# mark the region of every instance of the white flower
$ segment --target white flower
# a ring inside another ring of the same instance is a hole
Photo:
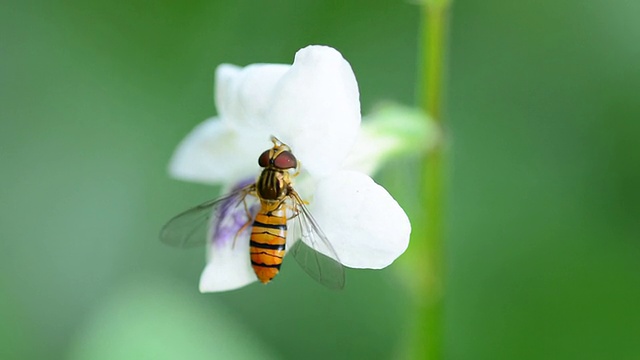
[[[290,146],[301,165],[302,174],[295,179],[294,187],[309,204],[309,209],[333,246],[341,263],[347,267],[377,269],[386,267],[405,251],[408,245],[411,226],[404,211],[385,189],[378,185],[366,174],[344,167],[353,162],[345,160],[359,157],[350,153],[357,141],[367,140],[359,135],[361,117],[357,83],[349,63],[334,49],[324,46],[310,46],[297,51],[293,65],[271,64],[253,64],[243,68],[226,64],[218,66],[216,73],[215,98],[219,116],[205,121],[194,129],[178,147],[171,162],[170,171],[173,176],[184,180],[225,184],[228,188],[248,179],[255,180],[259,174],[258,156],[272,145],[270,139],[272,135]],[[248,231],[240,234],[234,247],[219,245],[215,238],[209,241],[208,262],[200,281],[200,291],[205,292],[230,290],[244,286],[257,280],[249,261]]]

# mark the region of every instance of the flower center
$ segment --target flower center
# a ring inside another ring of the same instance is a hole
[[[253,220],[260,207],[258,203],[253,203],[247,202],[245,209],[245,204],[243,200],[240,196],[231,196],[223,201],[219,207],[213,210],[215,213],[213,217],[213,234],[212,242],[215,246],[222,247],[229,245],[229,242],[233,242],[237,238],[248,231],[249,227],[245,227],[241,234],[239,233],[243,226]],[[231,192],[241,189],[254,182],[255,178],[250,178],[239,181],[232,189]],[[245,201],[250,200],[251,196],[248,196]]]

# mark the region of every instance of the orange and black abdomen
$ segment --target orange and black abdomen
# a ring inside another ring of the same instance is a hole
[[[264,204],[254,220],[250,240],[250,254],[252,266],[259,280],[263,283],[267,283],[275,277],[279,271],[285,252],[287,229],[287,221],[285,207],[281,205],[277,208],[268,212]]]

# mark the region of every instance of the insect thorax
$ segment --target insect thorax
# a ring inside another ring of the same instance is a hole
[[[288,178],[288,172],[271,168],[265,168],[262,172],[256,184],[256,187],[259,197],[265,200],[280,200],[287,196],[288,187],[289,183]]]

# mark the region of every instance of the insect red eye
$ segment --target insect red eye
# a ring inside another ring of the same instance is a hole
[[[259,166],[264,168],[268,166],[270,161],[270,150],[265,150],[260,156],[258,160]]]
[[[275,159],[274,162],[274,166],[279,169],[285,170],[286,169],[296,168],[297,166],[297,160],[293,154],[288,151],[284,151],[278,155]]]

